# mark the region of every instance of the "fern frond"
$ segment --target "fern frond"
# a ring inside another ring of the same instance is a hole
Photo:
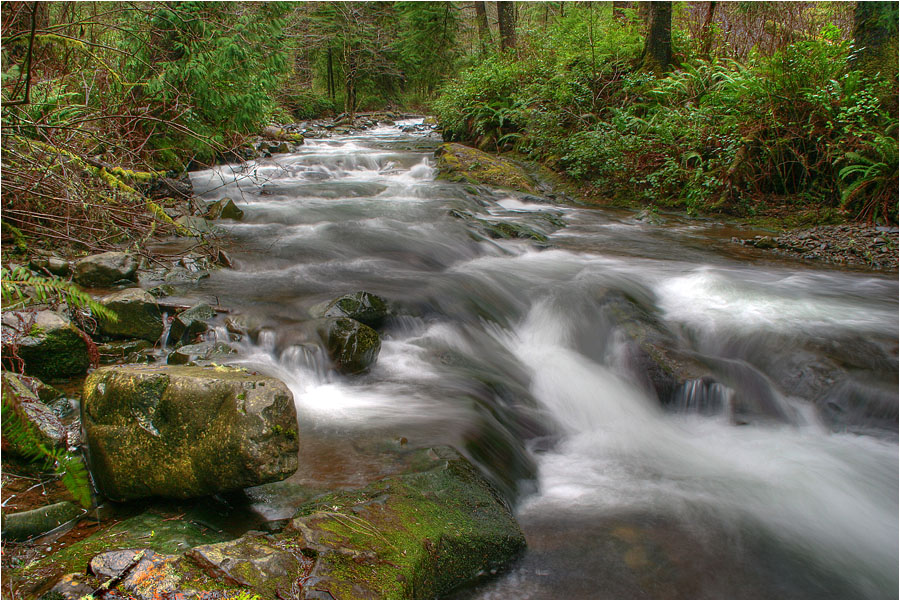
[[[118,316],[111,310],[96,301],[88,294],[80,290],[75,284],[60,279],[43,277],[34,275],[25,268],[18,268],[12,271],[3,268],[0,272],[0,295],[5,303],[23,304],[26,298],[22,289],[29,286],[34,290],[36,299],[40,302],[47,302],[54,299],[64,299],[70,306],[90,309],[93,314],[112,322],[118,322]]]

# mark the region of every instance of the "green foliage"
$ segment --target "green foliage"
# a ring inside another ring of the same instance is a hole
[[[329,97],[307,90],[293,93],[283,101],[283,103],[295,119],[302,120],[316,118],[336,111],[335,103]]]
[[[75,284],[56,278],[50,278],[34,275],[26,268],[20,267],[11,271],[4,267],[0,272],[0,291],[5,309],[12,309],[18,306],[23,306],[32,300],[41,303],[64,300],[72,307],[90,309],[93,314],[106,320],[116,322],[118,318],[115,312],[97,302],[88,294],[80,290]],[[25,292],[32,291],[30,295]]]
[[[80,505],[86,508],[92,507],[92,490],[89,474],[80,456],[70,454],[64,449],[57,448],[49,449],[43,444],[33,425],[20,415],[19,410],[14,401],[15,395],[4,380],[2,400],[2,436],[5,444],[17,449],[25,459],[38,465],[43,469],[51,469],[60,477],[63,484]]]
[[[858,217],[871,221],[880,219],[897,223],[898,171],[898,146],[897,139],[884,135],[878,135],[873,140],[864,142],[865,149],[859,152],[851,151],[844,156],[843,161],[851,163],[839,170],[839,176],[844,186],[841,195],[841,205],[857,213]]]

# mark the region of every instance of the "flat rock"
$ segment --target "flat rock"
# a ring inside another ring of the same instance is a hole
[[[87,287],[98,287],[109,286],[123,280],[130,281],[135,281],[135,277],[138,267],[138,261],[130,254],[123,252],[106,252],[100,254],[88,256],[77,261],[74,266],[73,279],[77,284]]]
[[[139,338],[155,343],[161,336],[164,330],[161,312],[155,298],[151,294],[140,288],[128,288],[103,297],[99,302],[115,313],[118,319],[113,321],[98,316],[97,320],[101,331],[108,336],[132,338]]]

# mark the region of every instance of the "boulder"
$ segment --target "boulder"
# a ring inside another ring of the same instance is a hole
[[[115,313],[118,319],[114,322],[98,316],[98,324],[101,332],[109,336],[143,339],[155,343],[161,337],[164,328],[160,309],[154,297],[146,291],[140,288],[130,288],[113,293],[102,298],[99,302]]]
[[[297,417],[291,393],[280,380],[225,367],[151,366],[128,365],[99,368],[85,380],[81,416],[89,452],[91,470],[97,484],[108,498],[120,501],[154,496],[183,499],[219,493],[284,479],[298,469]]]
[[[29,266],[33,271],[41,272],[45,271],[57,276],[63,277],[68,275],[70,271],[70,266],[68,261],[57,256],[50,255],[48,256],[41,256],[35,257],[30,261]]]
[[[439,147],[435,154],[437,160],[438,178],[446,180],[482,184],[497,188],[511,189],[529,193],[537,193],[537,185],[533,178],[519,165],[513,161],[456,143],[445,143]]]
[[[209,205],[206,216],[210,220],[221,219],[241,220],[244,216],[244,212],[236,206],[233,200],[229,198],[224,198]]]
[[[317,332],[337,370],[346,374],[356,374],[364,371],[376,361],[381,345],[381,341],[377,332],[368,326],[350,318],[324,318],[317,323]]]
[[[430,465],[425,471],[385,478],[361,490],[337,492],[320,497],[300,509],[285,534],[294,531],[297,545],[317,559],[305,585],[304,598],[325,598],[414,599],[441,598],[454,589],[505,566],[525,548],[525,539],[516,521],[498,494],[470,463],[448,446],[423,451],[422,461]]]
[[[31,456],[34,444],[42,444],[48,449],[66,446],[67,430],[50,408],[41,402],[30,383],[32,379],[9,372],[3,372],[0,386],[5,405],[15,411],[20,421],[28,424],[33,436],[21,437],[13,435],[6,424],[7,418],[4,418],[4,437],[2,441],[3,451],[23,456]]]
[[[386,302],[382,298],[364,291],[345,295],[329,303],[323,314],[324,317],[335,318],[345,317],[355,320],[372,328],[377,328],[381,326],[388,314],[388,308]]]
[[[173,345],[188,344],[198,335],[208,330],[209,326],[207,322],[215,317],[215,310],[208,305],[201,303],[190,308],[182,312],[173,319],[167,339],[169,345]]]
[[[109,286],[121,281],[136,281],[135,277],[138,266],[138,261],[128,253],[122,252],[107,252],[85,257],[76,262],[74,268],[73,279],[77,284],[87,287],[100,287]]]
[[[3,515],[2,534],[4,539],[22,541],[46,533],[81,515],[84,511],[70,502],[65,501],[58,503],[23,512],[7,514]]]
[[[87,343],[79,330],[68,320],[55,312],[47,310],[35,313],[32,324],[28,327],[28,323],[31,318],[22,313],[7,314],[4,319],[4,325],[10,326],[21,331],[27,327],[25,335],[17,340],[17,355],[24,361],[26,374],[35,376],[43,380],[72,377],[85,374],[90,364],[90,358]]]

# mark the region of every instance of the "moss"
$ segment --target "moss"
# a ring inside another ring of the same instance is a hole
[[[25,373],[43,379],[68,378],[86,373],[90,363],[87,344],[77,329],[72,324],[51,330],[32,329],[31,337],[23,342],[18,349],[18,354],[25,362]]]
[[[477,149],[454,143],[449,143],[441,146],[436,153],[439,178],[451,181],[459,181],[477,184],[485,184],[493,187],[517,190],[531,193],[535,193],[535,183],[522,167],[508,159],[492,155]]]
[[[440,596],[488,571],[506,563],[524,548],[524,538],[515,521],[496,493],[468,462],[450,449],[436,449],[425,452],[431,455],[431,469],[425,472],[387,478],[363,490],[330,494],[300,509],[291,525],[318,554],[318,564],[314,577],[318,578],[317,590],[327,590],[334,598],[432,598]]]

